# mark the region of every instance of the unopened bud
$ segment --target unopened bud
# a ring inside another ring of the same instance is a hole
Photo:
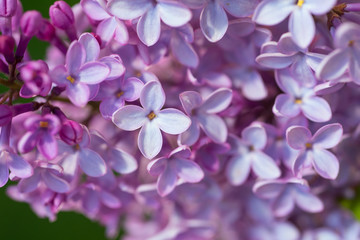
[[[53,24],[57,27],[64,30],[68,29],[70,26],[74,24],[74,16],[73,12],[71,8],[66,2],[62,1],[57,1],[50,7],[49,12],[50,18]]]

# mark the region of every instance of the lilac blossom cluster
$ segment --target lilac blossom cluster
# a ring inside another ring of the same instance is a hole
[[[7,89],[0,94],[0,186],[4,187],[9,180],[18,183],[7,187],[10,198],[28,203],[37,215],[54,221],[59,211],[76,211],[104,225],[108,237],[115,237],[122,231],[124,240],[207,240],[216,239],[239,240],[360,240],[360,225],[351,213],[341,207],[341,200],[353,198],[360,183],[359,116],[360,86],[360,4],[355,1],[324,0],[82,0],[72,7],[63,1],[57,1],[49,9],[50,19],[44,19],[38,11],[23,11],[19,0],[0,0],[0,84]],[[49,43],[45,60],[31,60],[27,47],[33,37]]]

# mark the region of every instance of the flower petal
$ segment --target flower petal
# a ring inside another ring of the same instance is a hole
[[[176,185],[177,180],[177,176],[175,170],[174,170],[168,166],[167,166],[164,171],[159,177],[157,183],[157,185],[158,193],[163,197],[167,195],[173,191]]]
[[[145,124],[147,120],[146,113],[143,108],[133,105],[129,105],[119,109],[113,114],[112,119],[113,123],[119,128],[127,131],[131,131],[135,130],[139,128]]]
[[[136,160],[133,156],[126,152],[122,150],[118,149],[112,149],[110,152],[110,159],[109,157],[111,168],[113,169],[117,172],[121,174],[128,174],[133,172],[138,168],[138,164]]]
[[[197,92],[193,91],[185,91],[187,92],[182,92],[179,96],[181,103],[185,111],[188,115],[192,115],[192,110],[198,107],[202,104],[202,99],[201,95]]]
[[[109,68],[106,64],[98,62],[91,62],[84,64],[80,69],[79,75],[78,76],[78,80],[81,82],[88,84],[97,84],[105,80],[108,76],[110,72]]]
[[[170,41],[170,44],[172,52],[175,58],[182,64],[189,67],[195,68],[198,66],[199,62],[199,58],[196,52],[190,43],[189,43],[182,38],[180,36],[178,33],[174,33]]]
[[[253,191],[258,197],[266,199],[273,199],[280,195],[283,191],[286,186],[285,184],[279,182],[275,182],[278,180],[262,180],[264,181],[259,181],[255,183],[253,187]]]
[[[21,179],[18,185],[18,188],[21,193],[28,193],[34,191],[38,186],[40,182],[41,178],[40,172],[39,169],[35,169],[37,170],[34,170],[34,174],[30,177]]]
[[[92,177],[99,177],[105,175],[107,169],[106,165],[104,161],[99,154],[92,150],[91,149],[83,148],[79,153],[78,157],[80,166],[84,173]]]
[[[256,23],[263,25],[272,26],[270,25],[275,25],[281,22],[294,10],[296,5],[295,6],[294,1],[290,0],[265,0],[267,1],[262,1],[256,8],[252,18]]]
[[[158,125],[161,130],[169,134],[180,134],[184,132],[188,129],[191,124],[191,122],[190,118],[185,115],[185,114],[178,110],[173,108],[166,108],[168,109],[161,110],[158,114],[157,118],[154,119]]]
[[[190,146],[196,143],[196,142],[199,138],[200,134],[200,128],[198,122],[193,118],[192,118],[190,127],[184,132],[179,135],[179,142],[181,145],[185,145]]]
[[[221,5],[216,1],[209,1],[208,3],[201,13],[200,18],[200,26],[203,33],[207,39],[211,42],[216,42],[220,40],[225,34],[228,27],[228,19],[226,13]]]
[[[200,182],[204,177],[204,173],[202,169],[201,169],[199,165],[192,161],[184,159],[177,158],[172,161],[175,161],[175,166],[177,174],[180,178],[187,182],[193,183]]]
[[[308,9],[312,14],[317,15],[322,15],[328,13],[335,5],[337,1],[335,0],[329,0],[325,1],[321,0],[312,0],[310,1],[306,1],[303,6],[304,7]]]
[[[312,154],[311,151],[301,151],[295,160],[293,164],[292,169],[293,172],[296,177],[302,177],[302,173],[303,169],[311,167]]]
[[[324,207],[322,201],[316,196],[311,193],[309,188],[303,185],[297,185],[295,193],[295,200],[298,206],[303,210],[312,213],[314,213],[322,211]]]
[[[79,40],[78,40],[83,46],[85,50],[86,56],[85,62],[95,61],[98,57],[100,52],[100,47],[98,42],[94,36],[92,34],[88,33],[83,33],[79,38]]]
[[[16,176],[20,178],[25,178],[30,177],[33,173],[33,169],[31,165],[28,162],[18,155],[13,153],[10,153],[10,158],[12,159],[8,162],[8,166],[11,171],[11,174]]]
[[[251,125],[243,130],[241,134],[243,140],[252,145],[256,150],[260,150],[264,148],[266,146],[267,140],[267,136],[265,130],[262,126],[258,125]]]
[[[280,69],[288,67],[293,61],[293,56],[286,55],[281,53],[264,53],[256,57],[256,62],[265,67],[273,69]]]
[[[29,152],[35,147],[37,142],[40,136],[38,131],[35,132],[26,132],[19,141],[18,144],[18,149],[21,153],[25,153]]]
[[[50,172],[50,170],[46,171],[45,170],[42,174],[43,180],[47,187],[54,191],[55,192],[61,193],[65,193],[69,191],[70,189],[70,185],[63,179]]]
[[[115,209],[120,207],[121,206],[121,202],[118,197],[110,193],[105,191],[101,191],[100,193],[100,197],[103,204],[108,207],[111,208]]]
[[[243,184],[247,179],[250,173],[251,166],[250,161],[250,159],[244,156],[238,156],[231,158],[226,168],[226,175],[228,180],[232,185],[237,186]]]
[[[286,136],[287,142],[289,145],[291,147],[297,150],[300,150],[305,148],[306,143],[310,143],[311,141],[312,134],[311,134],[310,130],[302,126],[290,126],[286,131]]]
[[[80,4],[81,4],[83,10],[91,19],[99,21],[103,20],[107,18],[111,17],[106,11],[100,4],[97,0],[82,0]]]
[[[290,31],[294,41],[298,46],[302,48],[306,48],[309,46],[313,39],[315,35],[316,30],[315,28],[315,24],[312,16],[308,10],[306,8],[302,7],[296,7],[289,19],[289,31]]]
[[[223,6],[227,12],[236,17],[247,17],[253,14],[253,13],[255,9],[259,3],[259,0],[254,0],[250,1],[246,0],[221,0]]]
[[[165,102],[165,94],[163,89],[161,85],[158,81],[153,81],[146,83],[141,92],[140,98],[140,102],[141,104],[146,110],[151,111],[156,111],[160,110],[163,106]]]
[[[137,18],[141,16],[152,7],[152,2],[148,0],[134,0],[130,1],[126,0],[110,0],[107,5],[108,10],[114,15],[121,19],[126,20],[131,20]]]
[[[332,112],[330,107],[327,101],[322,98],[314,96],[310,97],[303,100],[303,104],[301,104],[301,108],[304,115],[310,120],[316,122],[325,122],[330,120],[332,116]]]
[[[106,78],[107,81],[112,80],[114,80],[122,76],[125,72],[125,68],[121,61],[117,58],[117,55],[112,55],[101,58],[99,61],[104,64],[107,65],[110,70],[109,74]]]
[[[77,83],[79,84],[74,84],[69,87],[66,89],[66,93],[70,100],[73,104],[79,107],[84,107],[87,103],[89,100],[90,92],[89,88],[86,84],[82,83]]]
[[[209,114],[216,113],[218,113],[224,110],[230,105],[232,98],[232,90],[225,88],[220,88],[209,95],[200,108],[203,112],[204,111]]]
[[[158,126],[154,121],[150,121],[145,124],[141,129],[138,138],[138,146],[141,152],[146,158],[151,159],[155,157],[160,151],[162,147],[163,143],[163,139],[161,133],[161,132]]]
[[[328,151],[323,149],[313,149],[313,164],[315,169],[318,174],[324,178],[329,179],[334,179],[338,176],[339,170],[339,164],[338,160],[335,155]]]
[[[276,198],[272,206],[273,211],[275,216],[278,217],[284,217],[290,214],[293,209],[295,204],[292,196],[291,189],[287,188],[285,188],[283,192]]]
[[[343,132],[343,130],[342,126],[338,123],[333,123],[335,124],[329,124],[322,127],[315,133],[313,137],[313,141],[314,147],[318,147],[327,149],[335,147],[341,140]]]
[[[280,177],[281,173],[280,169],[279,168],[271,157],[260,151],[256,151],[252,153],[251,152],[252,164],[252,168],[255,174],[259,177],[265,179],[274,179]]]
[[[6,163],[0,163],[0,187],[2,187],[8,182],[9,176],[9,171],[8,167]]]
[[[86,58],[86,53],[84,48],[80,42],[76,41],[74,41],[69,47],[66,56],[66,69],[67,67],[69,73],[72,77],[77,76],[78,72],[80,68],[84,63]]]
[[[139,39],[146,45],[148,46],[152,46],[153,45],[159,40],[161,27],[160,16],[160,14],[157,7],[148,10],[140,19],[137,25],[137,31]]]
[[[255,101],[261,100],[267,97],[268,92],[266,87],[263,81],[262,77],[259,73],[259,72],[252,69],[247,71],[241,76],[242,84],[242,92],[244,96],[245,97],[250,100]]]
[[[225,142],[228,134],[227,126],[222,118],[214,114],[200,114],[202,115],[198,116],[198,120],[202,129],[204,130],[205,134],[215,142],[217,143],[221,143]]]
[[[57,142],[54,136],[49,133],[45,133],[47,134],[43,134],[39,140],[37,145],[40,152],[40,153],[48,159],[50,160],[55,158],[57,156],[58,152],[58,147]]]
[[[335,50],[325,57],[318,67],[316,73],[317,78],[325,80],[333,80],[342,76],[348,68],[349,66],[349,54],[347,50],[339,49]]]
[[[275,102],[273,107],[273,111],[275,115],[279,115],[284,116],[290,118],[297,116],[300,112],[300,107],[299,105],[295,103],[295,99],[286,94],[280,94],[276,97]]]
[[[150,162],[147,166],[147,169],[150,175],[155,176],[159,175],[163,172],[164,172],[168,162],[168,159],[163,157],[161,158],[155,159],[155,160]]]
[[[166,24],[172,27],[179,27],[185,24],[191,20],[192,14],[190,10],[188,9],[183,5],[177,2],[163,1],[159,0],[157,6],[158,9],[160,14],[161,20]]]

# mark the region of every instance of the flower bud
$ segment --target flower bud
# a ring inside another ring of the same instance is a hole
[[[1,35],[3,36],[0,36],[0,53],[4,55],[5,58],[8,63],[13,63],[14,61],[14,53],[15,41],[13,37],[5,35]]]
[[[71,120],[68,120],[64,122],[60,131],[60,138],[66,143],[70,145],[72,145],[76,144],[80,142],[83,136],[83,129],[80,124],[76,122]]]
[[[11,120],[13,116],[13,113],[11,107],[7,105],[0,105],[0,126],[3,126],[9,123]]]
[[[11,17],[15,15],[17,7],[17,0],[0,0],[0,16],[3,17]]]
[[[57,27],[61,29],[66,30],[70,26],[74,24],[74,16],[73,12],[71,8],[66,2],[62,1],[56,1],[50,8],[49,12],[50,18],[53,24]]]
[[[53,25],[47,20],[46,19],[42,19],[41,23],[41,26],[38,33],[37,32],[36,37],[43,41],[50,41],[54,38],[55,34],[55,29]]]
[[[40,25],[39,22],[41,22],[42,18],[41,14],[37,11],[28,11],[26,12],[25,12],[21,19],[20,25],[22,30],[23,35],[29,38],[30,38],[37,34],[40,30],[41,23]]]

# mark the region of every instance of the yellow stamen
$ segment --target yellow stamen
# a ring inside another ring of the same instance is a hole
[[[312,148],[312,144],[310,143],[306,143],[305,145],[307,149]]]
[[[75,150],[79,150],[80,148],[79,144],[77,144],[74,146]]]
[[[298,104],[302,104],[302,99],[295,99],[295,103]]]
[[[297,6],[298,4],[299,8],[300,6],[301,8],[304,3],[304,0],[298,0]]]
[[[117,98],[119,98],[125,93],[123,91],[119,91],[116,95]]]
[[[354,45],[354,40],[350,40],[348,43],[348,46],[351,47]]]
[[[73,84],[75,81],[75,79],[69,75],[66,79],[68,80]]]
[[[151,120],[153,120],[156,116],[157,115],[153,112],[151,112],[146,116]]]
[[[40,121],[39,126],[42,128],[47,128],[48,126],[48,122],[46,121]]]

